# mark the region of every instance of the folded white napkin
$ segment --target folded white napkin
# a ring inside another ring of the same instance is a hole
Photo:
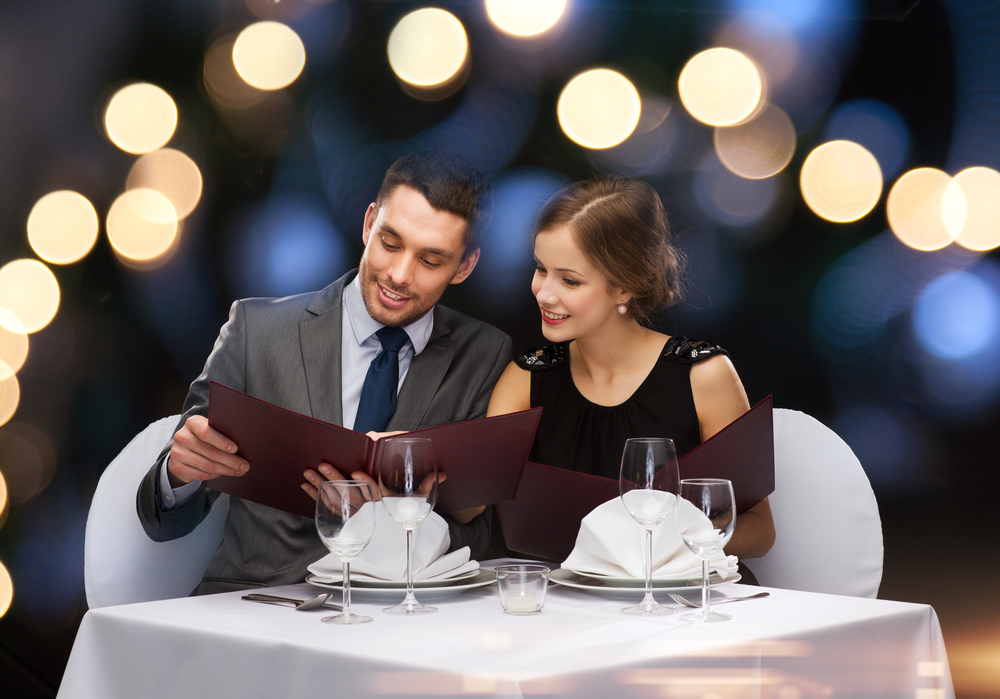
[[[615,577],[645,578],[646,532],[628,512],[620,498],[614,498],[596,508],[582,520],[574,549],[561,567],[565,569]],[[711,526],[707,517],[692,503],[680,498],[675,509],[676,517],[671,515],[653,530],[653,578],[658,579],[689,579],[701,576],[701,559],[687,548],[680,535],[681,530],[692,536],[699,529],[709,530]],[[709,569],[726,578],[735,572],[737,563],[736,556],[727,556],[720,551],[710,561]]]
[[[470,560],[470,550],[467,546],[445,555],[450,543],[450,536],[447,522],[435,512],[431,512],[414,530],[412,562],[415,580],[446,579],[479,569],[478,561]],[[376,525],[370,544],[350,563],[352,580],[369,579],[387,581],[405,581],[406,555],[406,534],[404,529],[388,512],[380,501],[374,504],[376,516]],[[342,563],[336,555],[331,553],[310,565],[308,569],[319,582],[331,583],[340,581],[342,577]]]

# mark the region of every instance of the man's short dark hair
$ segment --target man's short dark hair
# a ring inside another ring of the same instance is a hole
[[[465,237],[465,254],[479,248],[482,229],[488,220],[492,202],[491,188],[485,176],[466,160],[452,153],[441,151],[418,151],[400,158],[387,171],[377,196],[376,203],[380,208],[398,185],[406,185],[421,193],[435,209],[450,212],[460,216],[468,222]]]

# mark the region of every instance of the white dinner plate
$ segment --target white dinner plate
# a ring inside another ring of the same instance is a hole
[[[363,587],[368,588],[380,588],[397,589],[406,587],[405,581],[390,581],[364,576],[359,577],[353,574],[351,575],[352,590]],[[446,578],[436,578],[429,580],[414,580],[414,588],[436,587],[472,578],[481,573],[479,568]],[[343,580],[334,580],[329,578],[324,580],[324,584],[333,584],[340,585]],[[316,580],[314,575],[310,574],[306,580],[312,584],[320,584]]]
[[[571,573],[617,587],[645,587],[645,578],[617,577],[583,571],[563,569]],[[663,587],[687,587],[691,586],[700,587],[701,583],[701,578],[700,574],[694,577],[676,578],[653,578],[652,583],[654,588]],[[735,582],[741,578],[740,574],[735,572],[724,579],[713,571],[709,579],[710,586],[726,583]]]
[[[550,580],[554,583],[591,592],[615,595],[644,593],[645,580],[638,580],[630,578],[620,578],[600,579],[596,576],[587,577],[566,569],[561,569],[550,572]],[[674,580],[652,580],[653,590],[660,590],[669,589],[673,590],[698,588],[701,584],[700,576],[692,579]],[[737,582],[742,578],[738,572],[724,579],[713,572],[708,579],[710,587]],[[612,582],[614,579],[622,582]]]
[[[494,571],[479,571],[475,576],[449,582],[448,580],[424,581],[419,588],[415,582],[416,596],[420,602],[456,595],[467,590],[496,583],[496,576]],[[372,586],[360,581],[356,582],[352,579],[351,587],[352,597],[383,600],[387,601],[400,600],[405,596],[406,584],[402,582],[386,583],[386,586]],[[305,581],[315,586],[342,591],[342,582],[328,583],[315,580],[310,574]]]

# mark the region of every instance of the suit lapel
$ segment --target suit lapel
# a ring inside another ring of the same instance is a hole
[[[349,283],[353,276],[352,272],[325,288],[307,308],[308,315],[299,324],[300,345],[305,372],[310,410],[313,417],[340,425],[343,421],[341,388],[342,356],[342,294],[345,283]]]
[[[413,358],[397,400],[397,408],[387,427],[387,431],[400,430],[412,430],[418,428],[432,400],[454,359],[454,350],[449,338],[450,328],[446,322],[441,319],[441,314],[435,313],[434,328],[430,339],[422,354]]]

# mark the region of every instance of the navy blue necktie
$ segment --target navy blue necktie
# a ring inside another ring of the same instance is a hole
[[[395,412],[399,373],[398,352],[409,339],[404,329],[393,327],[384,327],[376,332],[383,349],[371,362],[363,387],[354,426],[355,431],[366,433],[370,431],[382,432]]]

